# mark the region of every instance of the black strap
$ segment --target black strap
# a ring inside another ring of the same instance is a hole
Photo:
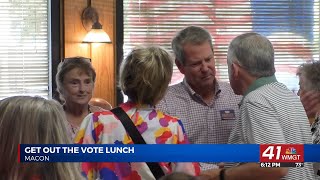
[[[121,121],[127,132],[132,139],[135,145],[136,144],[146,144],[146,143],[138,130],[130,118],[124,110],[121,107],[117,107],[113,109],[112,108],[111,112],[118,117],[119,120]],[[165,175],[158,162],[147,162],[146,163],[151,171],[155,178],[158,179]]]

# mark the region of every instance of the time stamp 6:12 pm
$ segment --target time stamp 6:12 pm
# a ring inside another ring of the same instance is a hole
[[[304,163],[302,162],[297,163],[285,162],[260,162],[260,167],[265,168],[270,168],[285,167],[304,167]]]

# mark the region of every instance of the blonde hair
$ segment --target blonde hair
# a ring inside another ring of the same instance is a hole
[[[72,179],[77,179],[81,178],[80,170],[80,166],[76,163],[18,163],[17,155],[18,153],[18,144],[67,144],[71,143],[66,133],[65,124],[66,118],[62,108],[57,102],[39,97],[19,96],[15,96],[4,99],[0,101],[0,140],[1,144],[0,149],[0,157],[1,161],[0,166],[0,176],[9,179],[17,180],[24,179],[30,179],[36,177],[40,177],[40,179],[53,179],[57,180]]]
[[[169,83],[171,79],[173,68],[173,62],[172,58],[168,52],[164,49],[158,46],[149,46],[147,47],[138,47],[132,50],[122,63],[120,70],[120,87],[130,100],[138,104],[146,104],[155,105],[158,101],[162,99],[167,89]]]

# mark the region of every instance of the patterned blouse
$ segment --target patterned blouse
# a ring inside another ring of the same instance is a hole
[[[320,116],[317,116],[317,117],[311,125],[312,139],[313,144],[320,144]],[[314,166],[314,170],[316,175],[316,179],[320,179],[320,163],[314,163],[313,166]]]
[[[161,112],[154,109],[154,107],[146,105],[137,109],[137,105],[131,102],[128,102],[120,105],[132,120],[146,142],[148,144],[187,144],[189,143],[182,124],[179,119],[166,115]],[[96,112],[86,117],[82,123],[79,132],[75,139],[75,143],[86,144],[133,144],[132,140],[127,134],[125,129],[120,121],[109,111],[105,111],[101,112]],[[107,162],[103,163],[87,163],[85,162],[81,164],[82,172],[89,180],[97,179],[120,180],[126,180],[155,179],[148,167],[146,163],[142,162],[126,163]],[[165,174],[168,174],[177,171],[184,172],[193,175],[199,175],[200,171],[199,163],[177,163],[161,162],[160,165]]]
[[[75,137],[77,134],[80,128],[80,126],[72,125],[68,120],[65,124],[68,136],[70,137],[72,142],[74,141]],[[88,108],[88,112],[91,113],[97,112],[99,111],[103,111],[106,110],[102,108],[97,106],[93,106],[89,105]],[[64,111],[65,110],[65,106],[63,106]]]

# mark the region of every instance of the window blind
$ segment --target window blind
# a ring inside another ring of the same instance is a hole
[[[243,33],[253,31],[261,34],[269,38],[273,44],[275,49],[275,54],[276,76],[279,81],[284,83],[293,91],[298,91],[298,79],[296,76],[296,68],[303,62],[314,60],[319,60],[319,0],[256,0],[180,0],[123,0],[124,42],[124,56],[135,46],[145,44],[157,44],[162,46],[171,51],[171,40],[176,32],[189,25],[195,25],[205,27],[211,34],[214,41],[214,51],[216,63],[217,74],[217,78],[223,81],[228,81],[228,74],[226,61],[228,45],[234,37]],[[175,66],[171,83],[174,84],[181,81],[183,77]]]
[[[37,95],[47,98],[49,97],[49,49],[48,22],[48,0],[2,0],[0,3],[0,99],[10,96],[19,95],[29,95],[33,96]]]

